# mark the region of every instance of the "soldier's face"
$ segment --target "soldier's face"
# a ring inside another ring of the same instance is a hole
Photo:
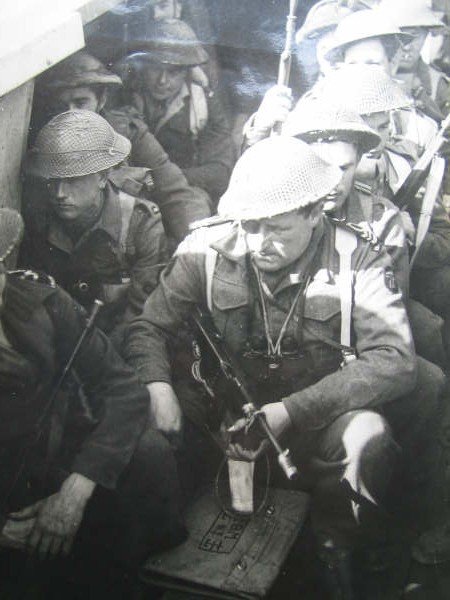
[[[309,212],[301,211],[293,211],[269,218],[254,220],[242,221],[242,227],[245,231],[247,246],[257,268],[262,271],[275,272],[287,266],[297,260],[306,250],[310,242],[313,231],[321,217],[321,204],[319,204]]]
[[[180,91],[187,76],[187,68],[175,65],[165,65],[154,63],[147,63],[143,68],[141,73],[143,90],[158,101],[163,101],[171,99]]]
[[[98,98],[94,90],[88,87],[77,87],[75,88],[63,89],[56,93],[52,102],[53,108],[55,113],[64,112],[70,110],[89,110],[98,113],[103,108],[104,102],[101,98]]]
[[[106,183],[106,175],[102,173],[96,173],[78,177],[49,180],[47,184],[50,196],[51,205],[54,212],[61,220],[70,222],[88,220],[91,215],[96,215],[103,202],[103,193]]]
[[[380,39],[372,38],[351,44],[346,50],[344,56],[344,62],[347,64],[360,64],[377,65],[381,67],[390,75],[390,64],[388,55],[383,44]]]
[[[398,72],[410,73],[414,71],[420,58],[420,53],[425,41],[427,33],[427,30],[420,28],[406,28],[405,32],[410,33],[412,36],[411,42],[403,44],[400,53],[398,68]]]
[[[357,166],[359,161],[359,155],[357,146],[348,142],[336,141],[324,142],[310,143],[313,150],[322,158],[330,164],[339,167],[342,172],[342,177],[340,182],[333,191],[325,198],[324,210],[327,212],[333,212],[337,213],[343,206],[347,199],[352,189]]]
[[[388,112],[377,112],[369,115],[365,115],[364,118],[365,122],[380,135],[381,141],[377,148],[373,149],[370,154],[379,156],[385,147],[390,135],[390,117]]]
[[[159,0],[154,4],[153,11],[154,19],[157,20],[166,19],[170,19],[174,18],[178,19],[181,17],[182,3],[178,0]]]

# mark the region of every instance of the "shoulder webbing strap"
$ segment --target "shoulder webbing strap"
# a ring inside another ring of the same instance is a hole
[[[357,240],[356,235],[346,229],[338,226],[336,229],[335,244],[336,249],[339,255],[339,269],[338,284],[340,296],[341,308],[341,346],[351,347],[351,323],[352,305],[353,301],[352,297],[353,281],[351,263],[352,254],[357,245]],[[354,359],[356,355],[348,351],[343,351],[344,363]]]
[[[119,191],[120,204],[121,210],[121,228],[119,242],[121,251],[124,255],[126,252],[126,245],[130,223],[132,215],[135,205],[135,198],[129,195],[122,191]]]
[[[210,313],[212,309],[212,283],[217,257],[217,251],[210,247],[208,247],[206,252],[205,261],[206,286],[206,290],[207,306]]]

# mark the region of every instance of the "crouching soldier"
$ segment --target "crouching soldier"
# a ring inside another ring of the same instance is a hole
[[[141,310],[146,297],[156,285],[159,270],[169,257],[167,242],[159,211],[153,203],[133,197],[115,188],[108,179],[109,172],[129,155],[131,143],[118,133],[100,116],[93,112],[80,110],[63,113],[53,118],[38,134],[27,165],[28,172],[47,181],[48,199],[41,208],[42,218],[26,223],[26,235],[22,248],[21,264],[48,273],[79,302],[84,306],[90,306],[96,297],[106,304],[98,325],[119,345],[124,324]],[[37,201],[44,202],[39,195]]]
[[[411,335],[400,291],[390,284],[391,260],[382,248],[375,248],[330,222],[322,210],[322,200],[340,184],[342,172],[319,158],[305,143],[292,137],[265,139],[245,152],[235,167],[228,190],[219,202],[220,214],[232,222],[196,231],[181,244],[153,294],[146,302],[142,315],[130,323],[125,354],[149,389],[154,422],[163,430],[180,429],[182,411],[172,385],[174,375],[167,355],[170,338],[198,306],[209,307],[215,325],[249,379],[268,422],[277,436],[285,436],[300,472],[300,484],[312,493],[312,517],[320,554],[334,573],[342,573],[341,568],[359,542],[364,547],[383,538],[381,511],[393,498],[392,485],[399,482],[400,451],[413,476],[409,458],[422,448],[424,457],[428,446],[427,432],[436,410],[436,398],[417,411],[405,394],[414,387],[416,364]],[[232,440],[227,452],[232,458],[249,459],[250,455]],[[212,422],[205,402],[205,424]],[[369,516],[377,515],[378,523],[375,528]],[[182,406],[188,420],[190,406]],[[400,471],[406,479],[407,469]]]
[[[135,571],[151,550],[180,541],[185,533],[180,519],[175,460],[168,443],[159,432],[146,428],[148,415],[148,393],[115,351],[107,337],[94,327],[88,326],[85,311],[54,283],[53,278],[30,271],[6,271],[5,262],[20,240],[23,226],[19,213],[1,208],[0,213],[0,492],[0,543],[3,565],[12,558],[4,549],[27,550],[43,559],[71,555],[51,571],[55,580],[63,574],[85,581],[106,585],[106,578],[121,575],[115,586],[120,584],[124,568]],[[83,387],[85,403],[91,417],[82,424],[74,419],[73,407],[66,394],[55,394],[60,375],[72,357],[75,374]],[[24,567],[26,561],[20,556],[16,568]],[[17,574],[13,586],[19,586],[23,578]],[[84,338],[75,355],[74,349],[84,333]],[[15,572],[11,562],[7,562],[10,575]],[[43,573],[46,569],[45,562],[36,570]]]

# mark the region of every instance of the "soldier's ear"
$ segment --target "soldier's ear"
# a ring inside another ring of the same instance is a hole
[[[317,226],[320,221],[321,221],[323,213],[323,203],[324,202],[320,201],[315,203],[311,207],[309,215],[309,219],[311,224],[313,228]]]
[[[98,112],[100,112],[105,106],[107,101],[108,93],[106,89],[107,88],[103,89],[98,97]]]
[[[109,173],[110,173],[110,169],[106,169],[106,170],[99,172],[100,181],[99,184],[100,189],[104,189],[105,188],[108,181]]]

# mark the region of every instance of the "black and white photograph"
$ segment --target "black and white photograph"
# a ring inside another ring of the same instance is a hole
[[[449,600],[450,588],[450,0],[0,0],[0,600]]]

